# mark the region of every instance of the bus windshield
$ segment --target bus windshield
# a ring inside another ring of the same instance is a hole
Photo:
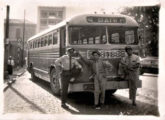
[[[69,27],[70,34],[69,39],[70,37],[70,43],[76,45],[94,44],[105,44],[107,43],[106,34],[106,27],[102,26],[81,26],[83,27],[71,26],[73,27]]]
[[[70,26],[69,29],[69,36],[70,44],[74,45],[78,45],[95,44],[121,44],[134,45],[138,44],[137,29],[136,27],[123,27],[103,26]],[[109,32],[106,32],[107,31]]]
[[[138,44],[137,33],[137,28],[120,27],[119,27],[108,27],[108,35],[109,39],[108,39],[110,44],[124,44],[131,45]]]

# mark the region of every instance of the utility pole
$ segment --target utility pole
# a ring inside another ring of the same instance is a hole
[[[23,37],[22,42],[22,68],[24,64],[24,43],[25,39],[24,41],[25,37],[25,15],[26,13],[24,9],[24,16],[23,29],[23,35],[22,39]]]
[[[7,6],[6,9],[7,7],[6,15],[5,28],[4,44],[5,49],[4,54],[4,78],[8,77],[7,76],[7,62],[9,54],[9,46],[10,48],[9,43],[9,19],[10,7],[8,4]]]

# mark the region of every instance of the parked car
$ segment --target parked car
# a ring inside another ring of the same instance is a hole
[[[158,74],[158,68],[159,70],[158,65],[158,57],[154,57],[148,56],[149,57],[141,58],[140,61],[141,65],[140,66],[140,74],[142,75],[144,73],[154,73]]]

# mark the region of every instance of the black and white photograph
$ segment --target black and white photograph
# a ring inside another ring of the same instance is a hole
[[[66,119],[82,120],[86,119],[95,120],[109,119],[120,120],[133,119],[156,120],[161,119],[161,115],[160,108],[162,102],[160,99],[160,87],[159,83],[160,65],[160,19],[161,1],[153,0],[149,2],[141,0],[138,1],[134,0],[117,1],[113,0],[43,0],[12,0],[5,0],[0,2],[2,6],[0,6],[1,11],[2,34],[1,41],[3,61],[0,66],[2,70],[1,77],[2,101],[2,118],[5,120],[20,120],[39,119],[43,120]],[[160,78],[164,77],[160,75]]]

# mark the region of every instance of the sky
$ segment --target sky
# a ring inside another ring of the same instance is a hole
[[[23,19],[24,17],[24,9],[26,12],[25,17],[26,19],[31,21],[32,22],[37,23],[37,7],[40,6],[62,6],[66,7],[67,11],[66,12],[66,17],[70,17],[73,15],[75,15],[81,13],[95,13],[93,12],[101,13],[104,11],[107,13],[115,13],[120,11],[123,6],[142,5],[154,5],[159,3],[159,0],[3,0],[4,7],[6,5],[10,5],[10,18],[15,19]]]

